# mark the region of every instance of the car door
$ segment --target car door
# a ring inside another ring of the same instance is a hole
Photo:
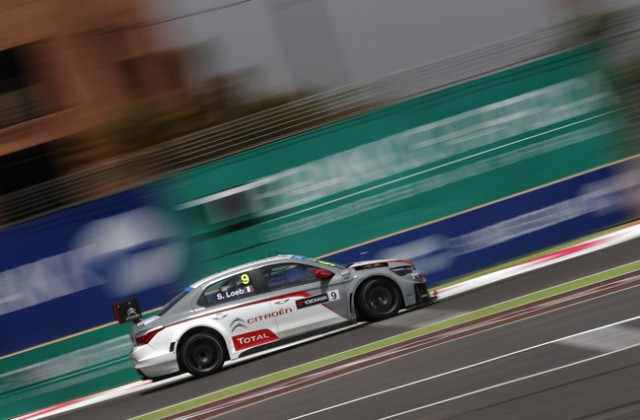
[[[198,305],[206,309],[220,307],[220,311],[215,311],[209,316],[227,331],[221,331],[225,337],[228,349],[234,353],[240,353],[279,341],[277,318],[275,314],[280,309],[275,306],[273,300],[265,299],[265,290],[260,281],[261,270],[254,270],[233,275],[206,287],[198,300]]]
[[[348,298],[341,293],[341,288],[329,279],[318,279],[318,272],[333,273],[329,270],[302,263],[288,262],[268,266],[263,268],[263,281],[270,295],[275,296],[274,303],[278,311],[285,313],[277,319],[280,337],[284,339],[307,333],[319,329],[348,321]]]

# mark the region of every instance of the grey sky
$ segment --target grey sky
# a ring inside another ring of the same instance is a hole
[[[260,66],[263,73],[257,85],[268,90],[290,90],[313,79],[321,85],[331,85],[339,82],[343,76],[351,82],[377,78],[390,72],[431,62],[545,27],[565,19],[560,9],[552,6],[558,0],[255,0],[248,3],[215,12],[178,20],[161,26],[174,46],[184,45],[215,39],[209,50],[217,49],[219,55],[209,65],[211,71],[231,71],[252,66]],[[169,16],[195,12],[216,6],[235,2],[237,0],[153,0],[156,16]],[[278,14],[274,5],[295,6],[296,12]],[[305,15],[305,7],[311,16],[324,8],[326,17],[319,22]],[[611,3],[637,3],[637,0],[615,0]]]

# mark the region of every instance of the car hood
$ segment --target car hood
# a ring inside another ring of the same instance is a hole
[[[388,264],[392,262],[398,260],[386,259],[376,259],[372,260],[360,261],[350,264],[347,268],[352,268],[357,269],[357,268],[369,265],[382,264]]]

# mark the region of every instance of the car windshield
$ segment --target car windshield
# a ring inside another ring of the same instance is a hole
[[[164,305],[158,315],[161,316],[165,314],[168,311],[191,291],[191,287],[183,290],[173,297],[168,303]]]

